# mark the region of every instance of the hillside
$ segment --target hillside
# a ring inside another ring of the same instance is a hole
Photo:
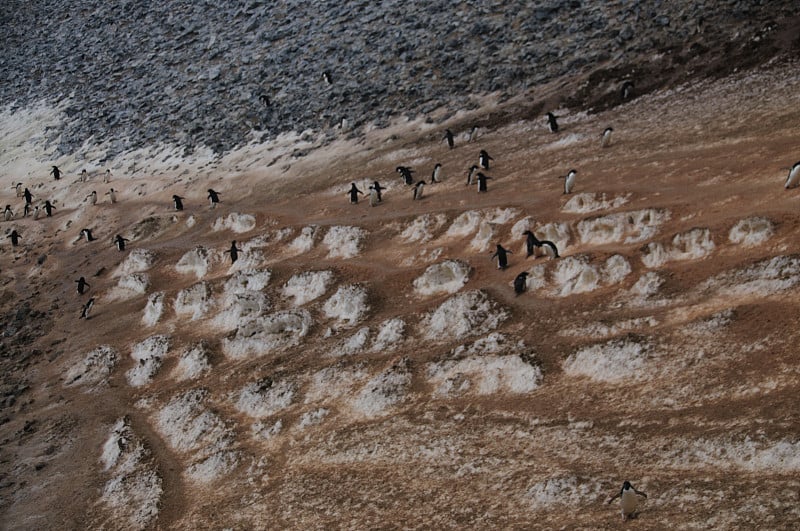
[[[619,508],[605,503],[626,479],[648,495],[630,529],[795,528],[800,515],[797,473],[800,468],[799,408],[800,188],[783,189],[790,166],[800,159],[798,63],[772,50],[740,70],[727,66],[717,75],[665,75],[630,99],[618,100],[618,80],[589,72],[546,80],[514,93],[475,93],[460,111],[445,105],[344,131],[326,128],[276,134],[218,152],[204,144],[190,150],[165,138],[137,141],[118,152],[91,140],[69,151],[46,132],[80,123],[46,98],[5,108],[0,116],[0,193],[15,215],[3,223],[0,247],[0,520],[7,529],[64,529],[619,528]],[[30,188],[36,207],[48,199],[57,207],[52,216],[24,217],[14,184]],[[482,148],[493,156],[486,193],[465,181]],[[526,256],[524,230],[556,243],[561,257]],[[367,194],[351,205],[346,194],[352,182],[365,193],[376,179],[384,186],[383,202],[372,208]],[[420,201],[394,170],[402,164],[427,181]],[[498,243],[513,252],[504,271],[490,258]],[[562,194],[565,174],[574,167],[578,176],[572,194]],[[514,294],[513,279],[528,271],[525,293]],[[558,115],[559,132],[550,132],[543,111]],[[78,317],[89,297],[96,301],[87,320]],[[441,183],[429,183],[435,163],[442,164]],[[207,189],[219,191],[222,202],[210,208]],[[614,128],[611,145],[601,148],[601,132]],[[442,139],[446,127],[456,133],[453,150]],[[111,243],[117,233],[129,240],[123,252]],[[46,174],[53,164],[65,171],[58,182]],[[90,284],[85,294],[75,293],[79,276]],[[171,196],[183,196],[184,210],[175,211]],[[10,246],[10,230],[19,231],[20,246]],[[231,265],[231,240],[242,253]],[[87,227],[97,240],[80,237]]]

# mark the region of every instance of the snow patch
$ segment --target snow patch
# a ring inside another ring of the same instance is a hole
[[[211,365],[209,361],[209,352],[208,347],[204,342],[200,342],[183,351],[180,356],[177,365],[173,371],[173,376],[176,380],[181,381],[192,380],[198,378],[211,369]]]
[[[602,485],[597,480],[568,476],[566,477],[551,478],[535,484],[528,489],[526,496],[534,510],[545,510],[555,507],[565,506],[571,509],[576,507],[592,505],[598,503],[598,498],[602,496]]]
[[[685,233],[677,234],[673,237],[671,244],[665,245],[658,242],[649,243],[643,250],[642,263],[649,268],[656,268],[673,261],[694,260],[704,258],[714,250],[715,246],[708,229],[695,228]]]
[[[762,297],[781,292],[796,287],[800,281],[800,256],[778,256],[758,262],[748,267],[723,273],[706,281],[698,287],[702,291],[717,291],[722,294],[730,296],[757,296]]]
[[[134,273],[140,273],[149,270],[155,262],[156,256],[154,252],[144,249],[133,249],[112,275],[116,277],[130,275]]]
[[[427,296],[439,294],[451,294],[461,289],[468,280],[470,269],[469,265],[459,260],[446,260],[446,261],[429,266],[421,276],[414,280],[413,285],[416,293],[423,296]]]
[[[102,345],[87,353],[83,360],[69,368],[65,375],[65,386],[79,385],[88,387],[91,391],[107,384],[108,379],[118,360],[118,356],[115,350],[111,347],[107,345]]]
[[[255,418],[269,417],[293,404],[297,389],[294,383],[284,380],[276,382],[269,376],[248,385],[239,392],[235,407],[239,411]]]
[[[224,293],[221,303],[222,309],[214,318],[213,323],[224,330],[232,330],[240,326],[256,319],[270,308],[270,303],[266,295],[260,291],[249,290],[239,293]]]
[[[394,350],[402,340],[406,324],[401,318],[392,318],[381,323],[376,336],[373,341],[371,349],[374,352],[381,352]]]
[[[163,312],[165,292],[162,291],[153,293],[148,296],[148,300],[143,313],[142,321],[146,326],[151,327],[157,323]]]
[[[312,225],[303,228],[298,236],[290,243],[289,250],[294,254],[300,254],[308,251],[312,249],[314,244],[314,241],[319,229],[317,225]]]
[[[461,359],[442,361],[428,365],[427,376],[435,388],[435,394],[444,396],[472,391],[480,396],[502,392],[511,393],[525,393],[535,390],[540,384],[542,377],[541,369],[527,363],[518,355],[499,356],[495,355],[472,355]]]
[[[572,256],[559,260],[554,268],[548,291],[551,295],[558,297],[565,297],[577,294],[589,292],[621,282],[631,271],[630,265],[625,258],[619,255],[612,255],[600,266],[591,264],[586,256]],[[549,286],[544,281],[542,268],[531,272],[527,280],[528,290],[538,289]]]
[[[191,320],[197,320],[201,318],[206,314],[213,303],[207,282],[201,282],[183,290],[179,291],[173,304],[176,314],[181,315],[191,315]]]
[[[404,400],[409,390],[412,381],[408,358],[402,358],[394,363],[387,369],[369,380],[362,388],[352,403],[353,409],[367,417],[374,417],[386,412],[386,410]]]
[[[251,231],[256,227],[256,220],[255,216],[248,214],[231,213],[224,217],[220,217],[216,219],[212,226],[212,231],[230,230],[235,233],[243,233]]]
[[[183,274],[194,274],[199,279],[203,278],[207,273],[211,262],[210,252],[206,247],[198,246],[184,254],[175,266],[176,272]]]
[[[563,365],[564,373],[570,376],[587,377],[598,382],[617,383],[624,381],[634,381],[644,379],[646,375],[643,370],[649,357],[649,346],[629,338],[624,338],[585,347],[567,357]]]
[[[425,331],[425,338],[432,340],[440,340],[459,339],[473,335],[479,335],[487,333],[495,328],[508,317],[508,312],[501,308],[482,291],[477,290],[463,293],[453,296],[440,305],[434,312],[423,317],[421,324]]]
[[[361,241],[366,235],[366,231],[358,227],[346,226],[334,226],[329,228],[323,240],[323,244],[327,246],[329,251],[327,258],[351,258],[359,254]]]
[[[609,199],[605,193],[580,193],[572,196],[572,198],[562,207],[562,211],[568,213],[588,213],[600,210],[606,210],[620,207],[628,202],[629,194],[625,196],[619,196]]]
[[[287,281],[282,290],[282,293],[285,298],[294,297],[293,306],[300,306],[321,296],[326,292],[328,286],[333,279],[333,273],[330,271],[316,271],[312,272],[306,272],[294,275]]]
[[[276,312],[257,319],[238,327],[233,338],[223,338],[222,343],[223,350],[227,356],[233,359],[244,359],[254,355],[263,355],[273,351],[295,346],[306,336],[312,323],[311,315],[305,309]]]
[[[308,388],[306,392],[304,402],[308,404],[316,403],[337,398],[349,394],[352,388],[361,381],[367,377],[367,374],[359,363],[357,367],[343,368],[337,366],[333,367],[327,367],[318,371],[312,375]]]
[[[361,327],[355,334],[344,340],[331,351],[329,355],[336,356],[344,356],[356,354],[363,351],[369,339],[369,327]]]
[[[121,277],[116,285],[109,293],[106,298],[111,301],[116,300],[126,300],[136,296],[145,294],[150,285],[149,275],[146,273],[133,273]]]
[[[298,425],[298,429],[304,429],[311,426],[320,424],[329,413],[329,410],[325,408],[319,408],[314,410],[306,412],[300,417]]]
[[[533,231],[538,240],[548,240],[554,242],[561,255],[563,253],[570,241],[571,237],[571,232],[568,224],[563,222],[552,222],[540,226]]]
[[[425,214],[414,219],[400,234],[400,238],[409,243],[416,242],[425,243],[433,238],[433,233],[439,230],[446,222],[446,216],[443,214]]]
[[[363,287],[356,285],[347,285],[339,287],[337,291],[324,304],[322,309],[326,317],[331,318],[338,319],[340,323],[348,325],[353,325],[363,317],[369,309],[367,302],[367,292]]]
[[[627,244],[640,242],[653,237],[657,232],[659,227],[670,218],[670,214],[667,210],[651,209],[646,209],[630,212],[613,214],[584,220],[578,223],[576,227],[580,240],[584,244],[601,245],[623,242]]]
[[[758,245],[770,238],[774,232],[774,225],[770,220],[762,217],[752,217],[738,221],[731,229],[729,233],[729,240],[733,243],[740,244],[747,247]]]
[[[152,336],[137,344],[132,348],[131,355],[135,363],[134,367],[126,372],[126,377],[129,384],[134,387],[140,387],[149,384],[161,366],[163,359],[166,355],[170,345],[170,341],[168,337],[163,335]]]

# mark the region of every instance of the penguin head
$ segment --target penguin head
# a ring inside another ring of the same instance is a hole
[[[626,480],[623,484],[622,486],[622,490],[629,490],[633,487],[632,486],[630,482]]]

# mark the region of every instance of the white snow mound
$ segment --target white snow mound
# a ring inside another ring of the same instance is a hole
[[[421,324],[427,339],[438,340],[460,339],[468,336],[485,334],[494,329],[508,317],[508,313],[489,298],[485,292],[478,290],[458,294],[450,298],[440,305],[434,312],[423,317]]]
[[[643,250],[642,263],[649,268],[656,268],[673,261],[695,260],[705,258],[716,248],[708,229],[696,228],[686,232],[675,235],[670,244],[665,245],[659,242],[650,242]]]
[[[323,240],[323,244],[329,249],[328,258],[351,258],[359,255],[361,242],[366,235],[366,231],[358,227],[346,226],[334,226],[329,228]]]
[[[146,293],[150,285],[149,275],[146,273],[132,273],[121,277],[116,286],[108,293],[107,300],[126,300]]]
[[[293,403],[297,390],[295,384],[285,380],[274,382],[272,378],[267,377],[245,386],[239,393],[236,405],[237,410],[250,416],[256,418],[268,417],[288,407]]]
[[[146,249],[133,249],[128,255],[112,276],[125,276],[134,273],[138,273],[146,271],[151,268],[155,261],[156,256],[154,252]]]
[[[352,403],[353,409],[367,417],[374,417],[386,412],[386,410],[404,400],[409,390],[412,380],[409,368],[409,362],[407,358],[403,358],[393,364],[386,370],[372,378],[364,385]]]
[[[257,319],[238,327],[233,338],[224,338],[222,342],[223,350],[228,357],[235,359],[243,359],[255,355],[263,355],[273,351],[295,346],[306,336],[312,323],[311,315],[305,309],[276,312]]]
[[[371,349],[374,352],[381,352],[394,350],[402,340],[406,324],[401,318],[392,318],[381,323],[376,336],[373,341]]]
[[[635,381],[643,379],[648,375],[644,369],[649,357],[647,345],[628,338],[624,338],[585,347],[570,355],[564,362],[563,367],[565,374],[570,376],[587,377],[598,382],[616,383],[627,381]]]
[[[318,232],[318,226],[313,225],[302,228],[301,232],[289,245],[289,250],[294,254],[300,254],[308,251],[312,249],[314,244],[314,240]]]
[[[534,510],[545,510],[555,507],[563,506],[569,509],[596,504],[601,494],[602,485],[596,480],[578,478],[574,476],[551,478],[535,484],[528,489],[526,496]]]
[[[213,303],[207,282],[201,282],[178,292],[173,305],[177,315],[191,315],[191,320],[197,320],[201,318],[206,314]]]
[[[729,233],[729,240],[733,243],[740,244],[747,247],[758,245],[770,238],[774,232],[774,227],[772,222],[768,219],[761,217],[751,217],[739,221],[732,227]]]
[[[167,353],[170,345],[169,337],[162,335],[152,336],[137,344],[132,348],[131,355],[135,363],[134,367],[125,373],[129,386],[138,387],[146,385],[150,383],[162,364],[163,360]]]
[[[208,348],[205,342],[201,342],[184,350],[179,357],[178,363],[172,373],[174,378],[179,381],[184,381],[198,378],[211,369],[211,365],[209,359],[209,353]]]
[[[216,219],[212,226],[212,231],[230,230],[236,233],[243,233],[251,231],[256,227],[256,220],[255,216],[248,214],[231,213],[224,217],[220,217]]]
[[[583,244],[600,245],[623,242],[627,244],[640,242],[653,237],[657,232],[659,227],[670,218],[670,214],[667,210],[651,209],[638,210],[638,211],[618,213],[582,220],[576,226],[578,236]]]
[[[418,242],[423,243],[433,239],[433,233],[441,228],[446,222],[446,216],[443,214],[425,214],[414,219],[400,234],[400,238],[409,243]]]
[[[193,274],[199,279],[203,278],[206,274],[211,264],[211,256],[209,250],[201,245],[184,254],[175,266],[176,272],[183,274]]]
[[[294,297],[293,306],[300,306],[325,294],[328,286],[333,279],[333,273],[330,271],[313,271],[293,275],[286,283],[282,289],[282,293],[285,298]]]
[[[69,368],[65,375],[65,386],[79,385],[88,387],[91,390],[105,385],[118,360],[118,356],[115,350],[111,347],[107,345],[102,345],[87,353],[83,360]]]
[[[367,312],[369,308],[366,289],[357,285],[345,285],[339,287],[337,291],[327,300],[323,306],[323,311],[326,317],[331,318],[338,319],[341,324],[352,325],[359,321]]]
[[[586,213],[617,208],[628,202],[628,196],[619,196],[608,199],[606,193],[579,193],[574,195],[562,208],[562,212],[573,213]]]
[[[148,300],[143,313],[142,321],[146,326],[151,327],[157,323],[163,313],[165,292],[161,291],[159,292],[152,293],[148,296]]]
[[[463,287],[468,280],[470,269],[469,265],[461,261],[455,260],[447,260],[443,262],[429,266],[421,276],[414,280],[413,285],[416,293],[423,296],[427,296],[439,294],[451,294],[456,292]]]
[[[427,369],[428,378],[434,386],[436,395],[445,395],[458,394],[471,391],[479,395],[486,395],[500,392],[513,393],[525,393],[535,390],[540,384],[542,377],[541,369],[530,365],[517,355],[498,356],[494,355],[483,355],[481,356],[470,356],[455,360],[447,360],[430,364]]]

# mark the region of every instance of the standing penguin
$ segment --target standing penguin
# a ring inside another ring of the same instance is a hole
[[[80,182],[87,182],[88,180],[88,174],[86,169],[82,169],[81,173],[79,178]]]
[[[792,166],[786,179],[784,188],[787,189],[795,185],[800,177],[800,160]]]
[[[355,183],[351,183],[351,187],[349,191],[348,192],[348,196],[349,194],[351,204],[357,204],[358,202],[358,194],[364,195],[364,193],[358,189]]]
[[[117,200],[115,190],[111,187],[108,192],[107,191],[105,195],[109,195],[110,203],[115,204]]]
[[[446,141],[450,149],[454,149],[454,136],[451,130],[446,128],[443,140],[444,141]]]
[[[20,235],[15,229],[11,231],[11,233],[6,237],[11,239],[11,243],[13,247],[14,247],[18,246]]]
[[[556,246],[552,241],[546,240],[540,240],[540,246],[545,250],[545,254],[551,259],[556,259],[560,257],[558,250]]]
[[[505,269],[508,265],[508,259],[507,254],[513,254],[513,252],[509,250],[504,249],[500,244],[497,244],[495,253],[491,256],[491,260],[497,257],[498,261],[498,269]]]
[[[173,195],[172,197],[174,204],[174,209],[178,211],[182,211],[184,207],[182,200],[185,199],[182,197],[177,195]]]
[[[378,202],[382,202],[382,197],[381,192],[386,189],[382,187],[381,186],[378,181],[374,181],[373,185],[369,188],[376,192]]]
[[[80,318],[88,320],[90,312],[93,306],[95,301],[94,297],[91,297],[83,306],[81,312]]]
[[[88,199],[91,205],[96,205],[97,199],[97,195],[96,191],[92,191],[89,195],[86,196],[86,199]]]
[[[637,517],[635,516],[639,501],[637,495],[647,498],[647,495],[643,492],[637,490],[630,482],[625,480],[620,491],[607,501],[607,505],[611,503],[617,498],[620,498],[620,503],[621,513],[623,521]]]
[[[607,127],[603,132],[601,136],[601,147],[605,148],[609,147],[611,143],[611,139],[613,131],[614,131],[612,127]]]
[[[332,78],[329,72],[327,71],[323,71],[322,74],[323,81],[324,81],[326,85],[332,85]]]
[[[419,180],[414,187],[413,192],[413,200],[418,200],[422,198],[424,186],[425,182],[423,180]]]
[[[57,208],[53,206],[49,200],[46,200],[44,206],[47,218],[52,216],[52,210],[56,209]]]
[[[626,101],[632,97],[634,88],[634,84],[631,80],[626,80],[623,84],[620,90],[620,96],[622,101]]]
[[[436,163],[432,172],[431,177],[431,184],[437,183],[440,182],[439,178],[442,166],[441,163]]]
[[[15,189],[16,197],[22,197],[23,193],[22,189],[24,184],[20,182],[15,185],[12,185],[12,189]]]
[[[402,177],[406,185],[412,185],[414,184],[412,175],[415,171],[413,169],[403,166],[397,166],[396,170]]]
[[[24,190],[23,194],[22,194],[25,200],[26,204],[31,204],[32,202],[32,194],[28,188],[26,187]]]
[[[242,250],[237,248],[236,245],[236,240],[232,241],[231,246],[225,253],[229,253],[231,258],[231,264],[235,263],[237,261],[239,252],[242,252]]]
[[[4,218],[5,221],[9,221],[13,219],[14,215],[13,210],[12,210],[10,205],[6,205],[6,206],[3,212]]]
[[[489,161],[494,160],[491,156],[489,156],[488,152],[482,149],[479,154],[479,164],[482,169],[488,170],[490,163]]]
[[[94,236],[92,234],[91,229],[85,228],[80,231],[80,235],[81,237],[85,237],[87,242],[91,242],[95,240]]]
[[[526,284],[528,272],[520,272],[514,280],[514,289],[516,294],[518,295],[522,293],[526,290]]]
[[[478,191],[479,193],[483,192],[487,192],[487,180],[492,179],[491,177],[487,176],[480,172],[479,171],[477,175],[478,185]]]
[[[125,243],[129,241],[131,241],[130,240],[123,238],[121,235],[117,234],[114,239],[113,242],[117,247],[119,251],[124,251],[125,249]]]
[[[380,201],[380,197],[378,189],[377,190],[374,184],[369,187],[370,192],[369,195],[369,203],[371,207],[375,207]]]
[[[541,243],[536,237],[530,230],[526,230],[523,234],[526,238],[526,242],[527,258],[535,254],[535,249],[541,246]]]
[[[208,200],[209,198],[211,208],[215,208],[216,204],[220,202],[219,196],[220,194],[212,189],[207,189],[208,195]]]
[[[38,206],[36,206],[34,210],[33,220],[38,220],[40,215],[40,207]]]
[[[56,166],[52,166],[52,168],[50,174],[52,174],[54,178],[54,180],[60,180],[62,171]]]
[[[476,172],[479,168],[477,165],[473,165],[469,168],[467,176],[467,183],[466,183],[468,186],[473,184],[473,182]]]
[[[87,287],[91,286],[88,284],[83,276],[82,276],[77,280],[74,282],[77,283],[77,292],[80,296],[84,294]]]
[[[572,168],[565,177],[560,177],[565,179],[564,188],[564,194],[570,194],[574,186],[575,181],[577,172]]]
[[[110,169],[106,169],[106,171],[104,175],[103,182],[107,184],[108,183],[110,182],[112,174]]]
[[[554,133],[558,132],[559,128],[557,121],[557,117],[551,112],[548,112],[547,115],[549,130],[553,133]]]
[[[478,126],[476,125],[470,129],[468,138],[468,142],[474,142],[478,137]]]

